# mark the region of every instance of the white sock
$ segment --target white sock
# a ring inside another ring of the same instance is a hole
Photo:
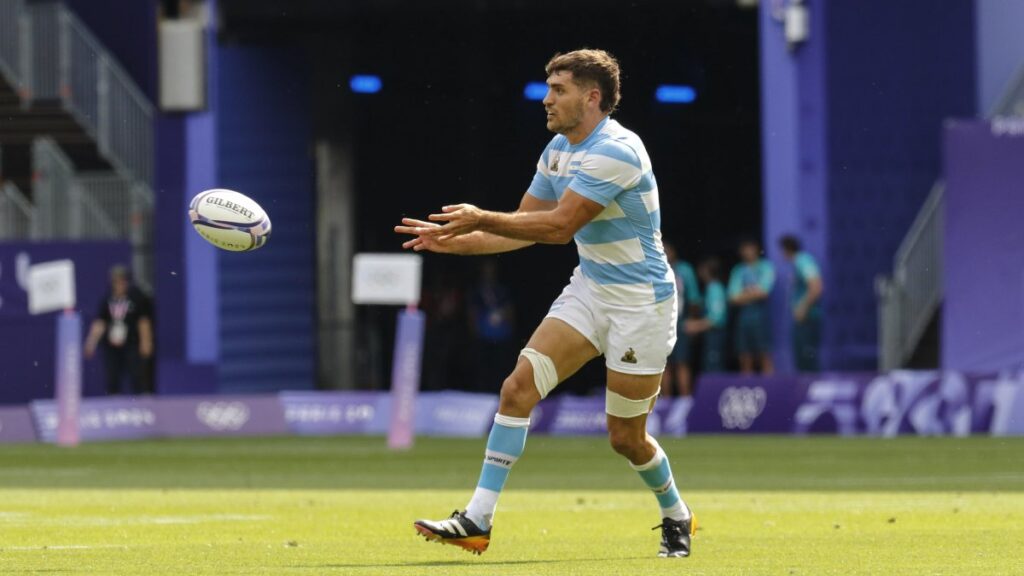
[[[500,493],[477,486],[471,500],[466,507],[465,515],[482,529],[486,530],[490,528]]]

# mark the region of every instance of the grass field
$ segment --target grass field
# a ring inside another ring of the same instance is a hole
[[[390,455],[379,438],[204,440],[95,444],[72,450],[37,445],[0,448],[0,574],[297,574],[477,575],[666,574],[710,575],[937,574],[1024,574],[1024,439],[865,439],[749,437],[708,437],[663,441],[686,498],[701,520],[691,559],[655,559],[659,533],[649,529],[659,522],[655,501],[635,474],[599,439],[563,439],[534,436],[512,474],[499,509],[491,549],[479,558],[456,548],[427,543],[415,536],[410,522],[417,517],[440,517],[465,504],[478,473],[483,440],[423,440],[410,452]]]

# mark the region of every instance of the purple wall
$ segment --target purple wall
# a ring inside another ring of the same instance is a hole
[[[1024,220],[1024,119],[987,122],[959,121],[949,123],[945,132],[946,217],[944,277],[945,295],[943,326],[943,368],[960,370],[997,370],[1024,365]]]
[[[65,4],[83,21],[108,50],[112,52],[125,70],[151,101],[155,101],[157,94],[157,0],[62,0]]]
[[[83,323],[83,331],[87,330],[109,285],[107,274],[112,265],[130,263],[130,246],[124,242],[84,242],[80,243],[0,243],[0,404],[28,402],[33,399],[53,398],[56,313],[33,316],[27,313],[27,294],[19,281],[19,269],[30,263],[36,264],[52,260],[69,259],[75,261],[76,297]],[[97,352],[97,356],[83,365],[83,392],[86,396],[105,394],[105,386],[101,352]]]
[[[890,272],[893,255],[940,171],[940,132],[944,117],[973,115],[975,54],[974,1],[950,0],[938,11],[929,0],[808,0],[811,24],[809,41],[787,53],[780,25],[771,17],[771,2],[761,2],[761,24],[765,239],[781,273],[774,306],[775,340],[781,370],[788,368],[788,316],[783,299],[788,268],[779,261],[774,244],[785,231],[799,234],[822,265],[826,289],[822,355],[825,368],[850,370],[871,369],[877,365],[877,305],[873,283],[877,274]]]

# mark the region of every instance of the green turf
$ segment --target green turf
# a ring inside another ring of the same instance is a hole
[[[377,438],[209,440],[95,444],[68,451],[48,446],[0,447],[0,574],[450,574],[454,575],[677,574],[709,575],[928,574],[1024,574],[1024,439],[867,439],[706,437],[663,441],[685,496],[701,521],[691,559],[654,559],[658,534],[649,528],[659,522],[655,502],[634,473],[599,440],[532,437],[503,497],[491,549],[481,557],[418,540],[410,525],[416,516],[440,517],[465,504],[479,470],[482,440],[423,440],[409,453],[389,454]]]

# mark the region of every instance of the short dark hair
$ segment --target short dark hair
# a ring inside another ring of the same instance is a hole
[[[746,245],[752,245],[756,247],[760,250],[762,248],[761,243],[758,239],[752,236],[744,236],[739,239],[737,246],[739,249]]]
[[[566,71],[573,73],[573,81],[579,86],[586,84],[596,85],[601,94],[600,109],[606,113],[614,112],[620,100],[620,68],[616,58],[604,50],[596,49],[579,49],[565,54],[557,53],[551,58],[545,67],[545,71],[548,76],[554,73]]]
[[[126,265],[120,264],[116,264],[109,269],[110,280],[114,280],[118,279],[129,280],[130,278],[130,274],[129,270]]]
[[[794,235],[784,235],[779,240],[779,244],[782,249],[787,252],[794,253],[800,252],[802,245],[801,241]]]
[[[706,257],[698,264],[698,269],[703,268],[707,270],[710,277],[716,280],[721,280],[720,271],[720,262],[718,258],[714,257]]]

